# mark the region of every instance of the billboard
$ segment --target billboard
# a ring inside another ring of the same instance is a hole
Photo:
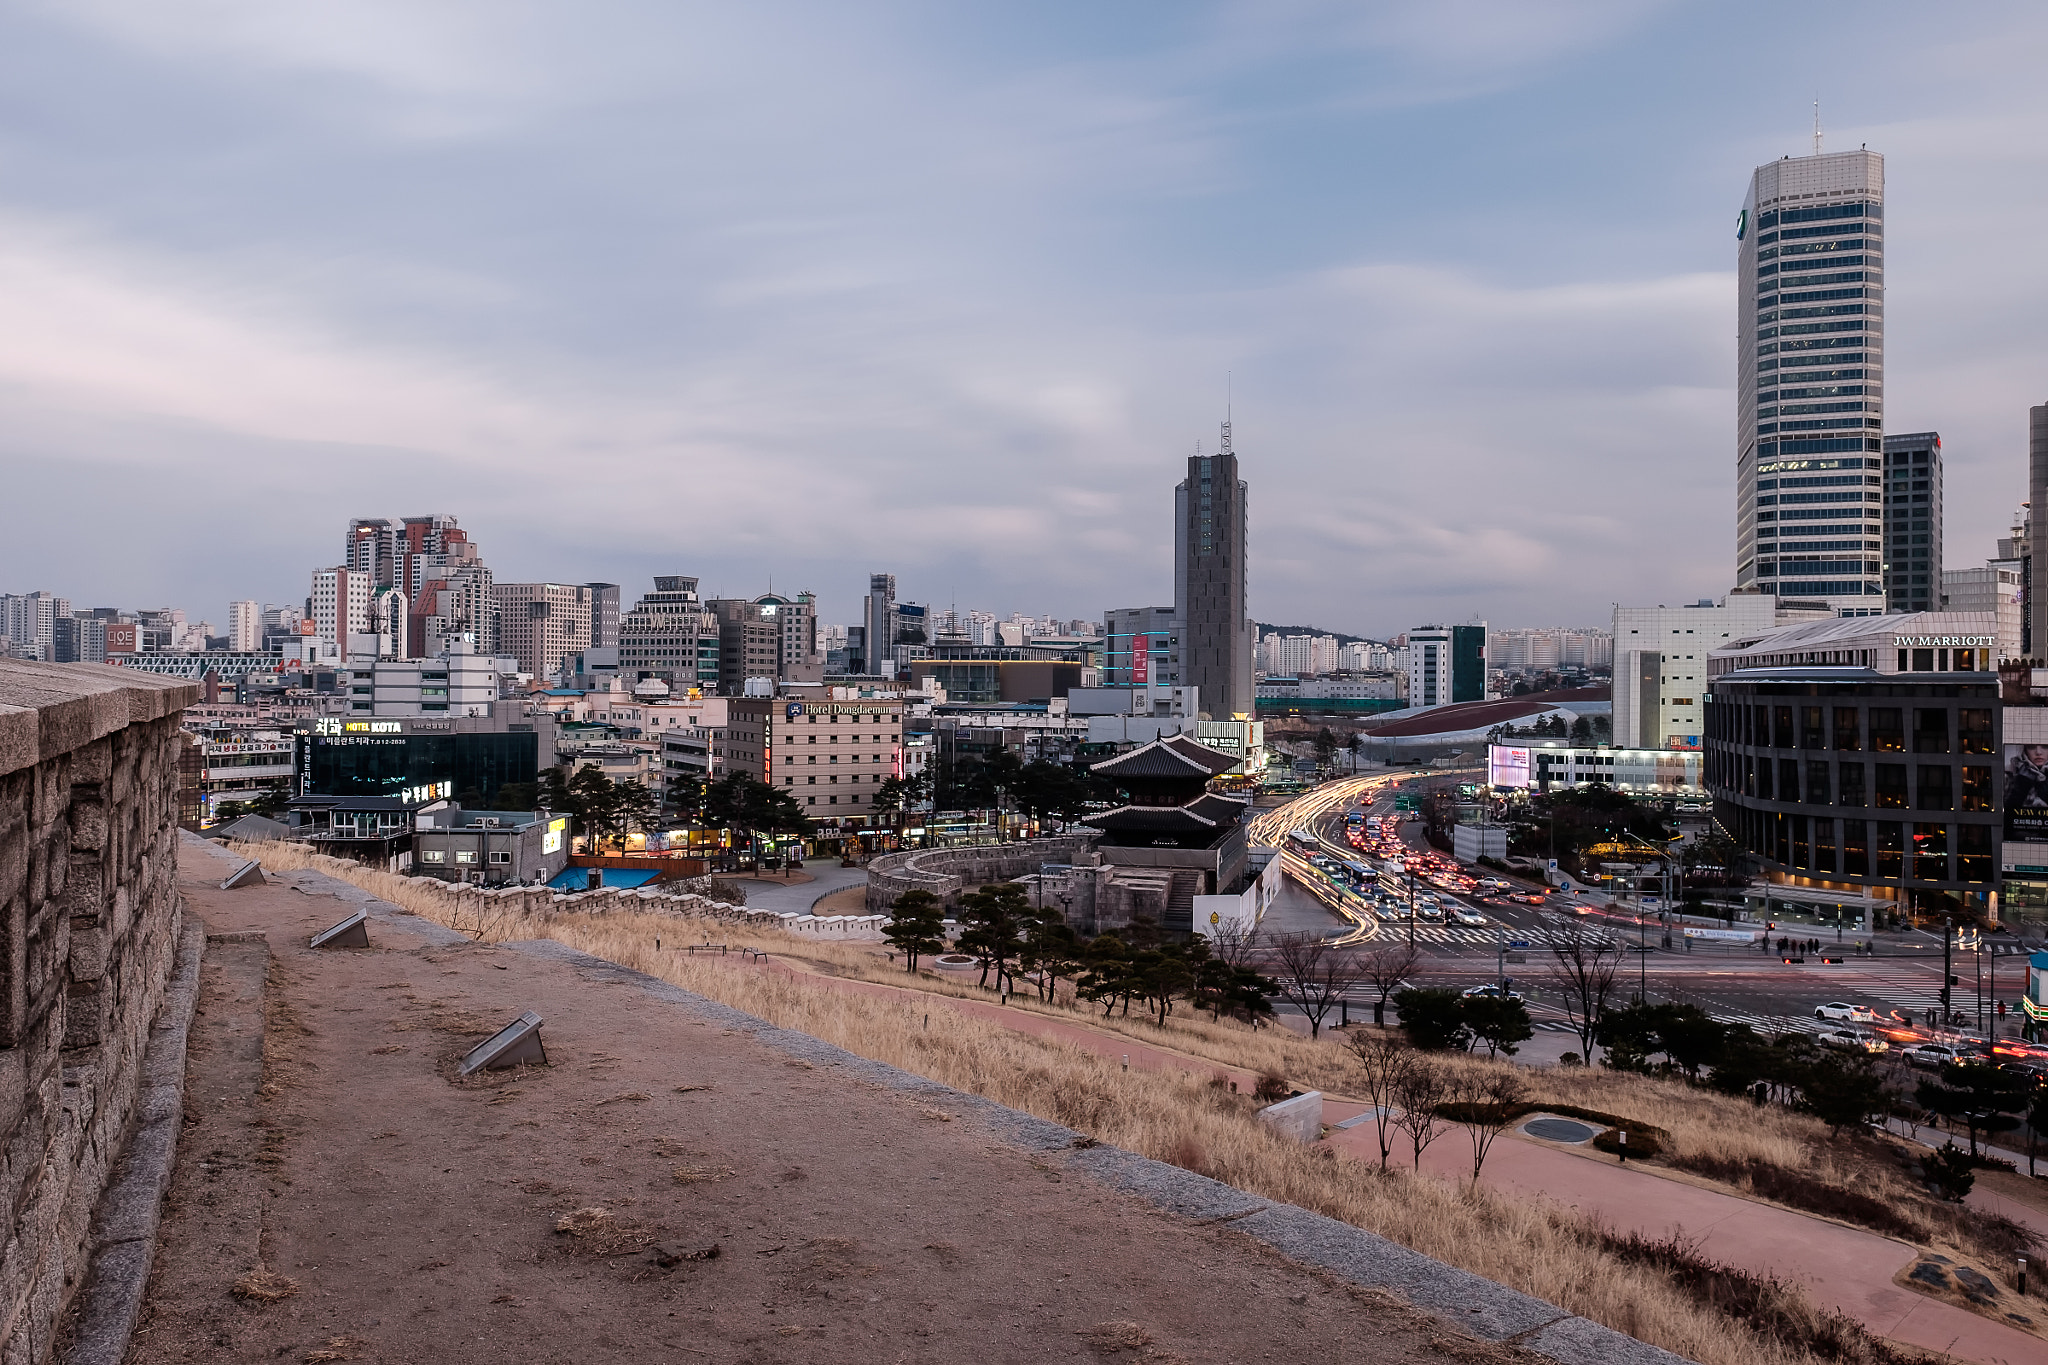
[[[542,851],[543,855],[551,854],[561,851],[564,845],[567,822],[566,817],[551,819],[544,833]]]
[[[1131,649],[1132,653],[1131,679],[1133,686],[1149,686],[1149,636],[1142,632],[1133,633]]]
[[[2048,842],[2048,744],[2007,744],[2004,751],[2005,767],[2005,786],[2004,839],[2008,842]]]
[[[1528,788],[1532,785],[1531,774],[1531,752],[1529,748],[1494,745],[1489,749],[1488,784],[1496,788]]]

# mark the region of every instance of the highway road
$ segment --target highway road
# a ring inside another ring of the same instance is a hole
[[[1253,842],[1281,848],[1289,884],[1261,924],[1265,933],[1350,931],[1339,940],[1363,950],[1412,941],[1423,957],[1412,979],[1418,985],[1461,987],[1492,981],[1504,973],[1526,998],[1539,1029],[1564,1029],[1562,994],[1549,980],[1547,941],[1570,926],[1606,928],[1623,951],[1616,996],[1696,1004],[1715,1017],[1770,1032],[1836,1028],[1813,1017],[1814,1006],[1836,1000],[1876,1007],[1897,1045],[1944,1032],[1927,1027],[1940,1004],[1942,956],[1939,940],[1926,933],[1880,935],[1875,957],[1859,956],[1826,932],[1823,947],[1843,954],[1840,963],[1790,962],[1748,945],[1672,939],[1667,950],[1660,925],[1637,925],[1631,915],[1577,914],[1556,897],[1547,906],[1476,904],[1488,921],[1485,927],[1375,920],[1365,900],[1339,892],[1306,860],[1284,850],[1288,832],[1305,827],[1333,857],[1377,863],[1348,846],[1343,817],[1364,798],[1369,811],[1391,819],[1394,793],[1470,779],[1470,774],[1396,772],[1338,779],[1253,820]],[[1956,953],[1952,1007],[1976,1018],[1981,998],[1986,1027],[2005,1037],[2016,1032],[2016,1002],[2025,984],[2024,959],[2009,954],[2016,945],[2003,945],[2008,955]],[[1418,821],[1400,826],[1405,844],[1425,847]],[[1464,898],[1418,881],[1448,906]],[[2001,1027],[1994,1002],[2003,999],[2010,1013]],[[1505,878],[1532,892],[1545,889],[1519,878]]]

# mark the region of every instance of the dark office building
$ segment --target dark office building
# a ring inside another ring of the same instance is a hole
[[[540,737],[531,723],[515,723],[501,730],[457,730],[449,720],[323,718],[304,724],[296,734],[295,760],[297,794],[341,797],[400,796],[447,784],[443,795],[477,806],[496,808],[503,785],[537,783],[540,763]]]
[[[1230,422],[1224,422],[1219,454],[1189,457],[1187,479],[1175,488],[1175,618],[1181,629],[1181,685],[1199,688],[1197,700],[1202,715],[1219,720],[1252,716],[1255,708],[1254,669],[1257,630],[1247,611],[1247,484],[1238,477],[1238,463],[1232,450]]]
[[[1941,610],[1942,557],[1942,473],[1941,442],[1938,432],[1923,432],[1884,437],[1884,515],[1883,556],[1887,613],[1893,614]]]
[[[2001,695],[1996,675],[1973,673],[1885,675],[1863,667],[1787,667],[1738,670],[1715,677],[1706,700],[1703,780],[1714,796],[1716,821],[1750,854],[1770,881],[1892,899],[1930,908],[1944,894],[1983,914],[2001,875]]]

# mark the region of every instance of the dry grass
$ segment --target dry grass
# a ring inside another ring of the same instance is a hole
[[[915,998],[825,988],[805,976],[769,971],[737,957],[655,951],[654,938],[678,942],[676,918],[656,913],[511,915],[459,927],[494,941],[544,935],[862,1055],[1067,1126],[1094,1139],[1186,1167],[1253,1193],[1335,1217],[1707,1365],[1808,1365],[1820,1357],[1707,1307],[1655,1267],[1631,1263],[1604,1250],[1578,1214],[1552,1204],[1397,1171],[1386,1174],[1277,1136],[1253,1117],[1250,1101],[1186,1073],[1121,1069],[1114,1058],[947,1010],[943,1028],[925,1029]],[[1810,1136],[1797,1116],[1739,1111],[1727,1119],[1709,1099],[1652,1078],[1546,1071],[1529,1076],[1534,1097],[1624,1113],[1671,1131],[1676,1149],[1795,1159]],[[1017,1007],[1058,1014],[1246,1072],[1276,1069],[1295,1081],[1342,1094],[1348,1077],[1342,1050],[1275,1030],[1182,1018],[1164,1028],[1012,997]],[[837,974],[903,985],[908,976],[867,949],[722,923],[710,927],[715,940],[760,947]],[[458,913],[436,883],[390,876],[284,845],[242,849],[273,867],[314,866],[445,924]],[[931,993],[987,999],[969,984],[930,978],[915,983]],[[1825,1318],[1794,1293],[1787,1310],[1822,1326]]]

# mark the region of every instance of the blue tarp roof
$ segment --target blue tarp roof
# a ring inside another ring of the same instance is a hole
[[[587,888],[590,873],[596,871],[602,874],[601,886],[606,888],[635,889],[646,885],[657,878],[658,873],[652,870],[603,868],[570,867],[565,869],[547,884],[554,890],[582,890]]]

